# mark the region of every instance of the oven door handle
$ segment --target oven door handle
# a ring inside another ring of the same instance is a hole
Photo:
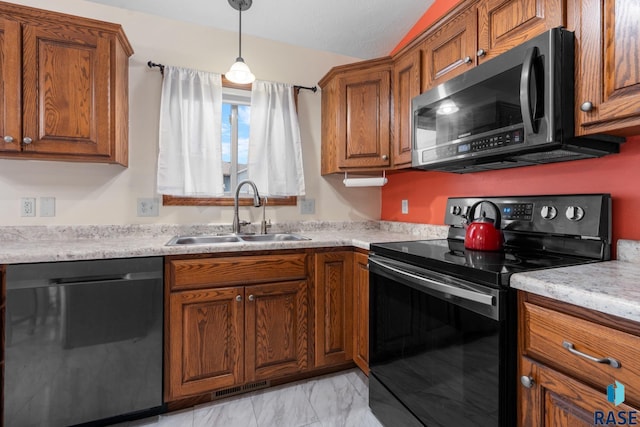
[[[369,263],[373,263],[386,270],[395,273],[396,276],[401,276],[419,284],[427,288],[440,293],[445,296],[454,296],[466,300],[475,302],[489,306],[494,306],[495,300],[494,296],[438,282],[395,267],[376,259],[369,258]]]

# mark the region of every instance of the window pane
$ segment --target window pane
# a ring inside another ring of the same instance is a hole
[[[231,121],[231,104],[223,103],[222,108],[222,135],[221,139],[222,143],[223,178],[224,186],[224,193],[231,193],[231,180],[230,176],[231,166],[231,152],[232,148],[231,139],[232,130]]]
[[[247,169],[248,160],[249,138],[250,105],[238,105],[238,179],[237,183],[248,178]],[[249,192],[249,187],[243,189],[244,192]]]

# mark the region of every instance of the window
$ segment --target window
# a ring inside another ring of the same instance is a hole
[[[223,95],[222,120],[222,154],[224,187],[225,195],[232,196],[235,189],[238,183],[247,178],[248,149],[250,110],[251,95],[250,91],[231,88],[224,88]],[[249,188],[243,188],[242,191],[249,191]]]
[[[232,206],[234,201],[234,193],[237,183],[247,178],[248,146],[251,93],[251,85],[238,85],[230,83],[223,78],[222,139],[223,176],[225,196],[212,198],[183,197],[163,195],[163,205],[184,206]],[[267,205],[297,205],[297,197],[281,197],[279,198],[269,198]],[[250,187],[246,186],[241,193],[240,205],[248,206],[253,204]]]

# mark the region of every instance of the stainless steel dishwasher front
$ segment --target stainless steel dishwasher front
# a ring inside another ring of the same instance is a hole
[[[161,257],[137,258],[8,265],[6,271],[6,313],[4,321],[6,338],[5,349],[4,426],[65,426],[93,422],[98,425],[162,412],[163,261]]]

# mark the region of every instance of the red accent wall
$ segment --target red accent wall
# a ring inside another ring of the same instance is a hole
[[[592,193],[608,193],[612,194],[613,228],[614,245],[618,238],[640,240],[640,227],[637,223],[636,215],[640,216],[640,136],[635,136],[622,145],[620,153],[596,159],[581,160],[503,170],[465,174],[412,170],[402,171],[387,175],[389,182],[382,190],[381,220],[436,224],[443,224],[446,201],[449,196],[493,196]],[[401,214],[401,202],[405,198],[409,204],[409,214]]]
[[[640,216],[640,136],[634,136],[622,145],[620,153],[596,159],[582,160],[504,170],[459,175],[450,173],[410,170],[387,174],[389,183],[382,188],[381,220],[436,224],[443,224],[444,214],[447,198],[453,196],[494,196],[593,193],[611,193],[613,201],[613,248],[618,238],[640,240],[640,225],[636,224],[636,215]],[[436,0],[394,50],[392,54],[401,48],[460,1],[458,0]],[[401,202],[405,198],[409,203],[409,214],[401,214]]]

